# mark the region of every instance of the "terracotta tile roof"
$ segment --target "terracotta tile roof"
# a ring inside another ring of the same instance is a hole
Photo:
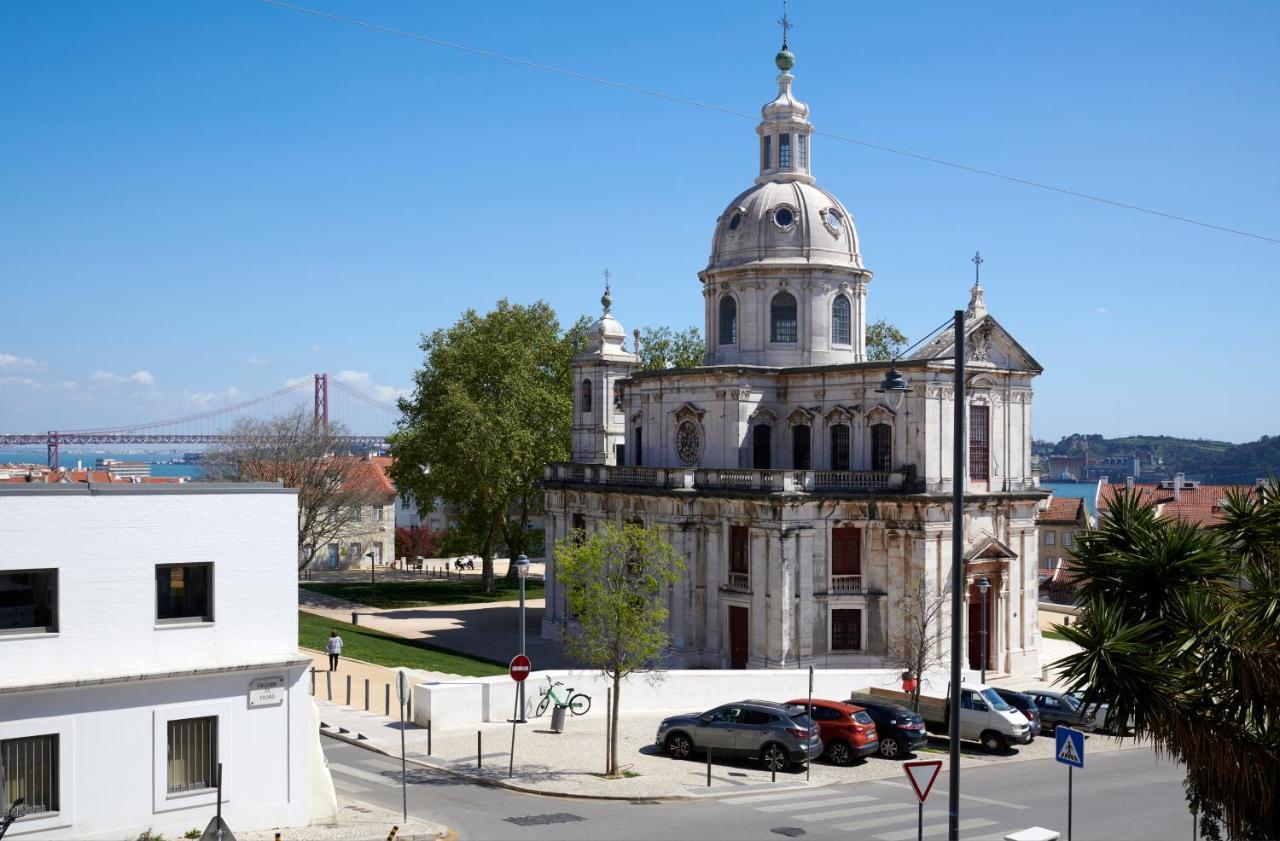
[[[1036,523],[1055,523],[1074,524],[1081,521],[1081,510],[1085,504],[1084,499],[1079,497],[1055,497],[1050,500],[1049,505],[1038,514]]]
[[[1253,485],[1213,485],[1196,483],[1194,487],[1185,487],[1181,490],[1179,502],[1174,500],[1174,490],[1156,485],[1135,484],[1133,491],[1141,503],[1156,503],[1161,517],[1178,520],[1197,525],[1211,525],[1221,520],[1221,514],[1218,505],[1219,501],[1225,499],[1230,491],[1253,490]],[[1106,483],[1099,486],[1098,505],[1100,513],[1106,510],[1110,502],[1126,489],[1126,485]]]
[[[394,463],[394,458],[387,456],[374,456],[369,458],[351,457],[352,465],[347,483],[354,488],[363,489],[369,489],[395,496],[396,491],[395,487],[390,477],[390,470]]]

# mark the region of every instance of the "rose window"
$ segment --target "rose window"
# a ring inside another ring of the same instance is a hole
[[[677,454],[682,463],[687,465],[695,463],[700,456],[702,444],[700,428],[694,422],[686,420],[680,424],[677,430],[676,441]]]

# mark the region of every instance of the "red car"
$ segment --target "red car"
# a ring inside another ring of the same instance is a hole
[[[862,707],[842,702],[822,699],[812,699],[812,718],[819,726],[825,757],[834,764],[843,766],[851,764],[855,758],[875,753],[878,749],[878,737],[875,723]],[[803,698],[786,702],[793,705],[808,706],[809,700]]]

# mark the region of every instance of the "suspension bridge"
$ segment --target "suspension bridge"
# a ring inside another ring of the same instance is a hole
[[[302,378],[272,392],[228,405],[182,417],[107,428],[45,431],[36,433],[0,433],[0,446],[46,445],[48,466],[58,468],[60,447],[74,445],[116,445],[213,444],[234,439],[233,428],[242,419],[265,420],[309,407],[317,422],[328,427],[331,422],[340,423],[350,434],[335,437],[335,441],[351,447],[385,448],[387,435],[400,413],[395,406],[330,377],[327,373],[317,373],[310,379]]]

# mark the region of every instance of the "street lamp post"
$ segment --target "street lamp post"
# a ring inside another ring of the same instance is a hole
[[[526,643],[525,596],[526,580],[530,563],[526,555],[522,553],[513,562],[518,572],[519,584],[519,654],[524,655]],[[519,706],[518,721],[522,724],[525,720],[525,695],[524,680],[518,683]]]
[[[988,630],[987,607],[987,595],[991,585],[987,577],[983,576],[976,580],[976,585],[980,593],[981,601],[981,626],[980,630],[981,646],[980,679],[980,683],[985,684],[985,674],[987,666],[988,652]]]
[[[960,733],[959,720],[962,653],[959,630],[962,626],[963,546],[964,461],[965,369],[964,310],[955,310],[953,319],[954,341],[954,367],[952,497],[951,621],[949,710],[948,841],[959,841],[959,815]],[[891,369],[877,390],[882,393],[905,393],[912,390],[906,379],[891,362]],[[919,345],[945,327],[945,322],[914,345]],[[894,358],[894,363],[912,348]]]
[[[374,552],[370,551],[366,555],[370,562],[371,580],[371,596],[376,595],[376,571],[375,556]]]

